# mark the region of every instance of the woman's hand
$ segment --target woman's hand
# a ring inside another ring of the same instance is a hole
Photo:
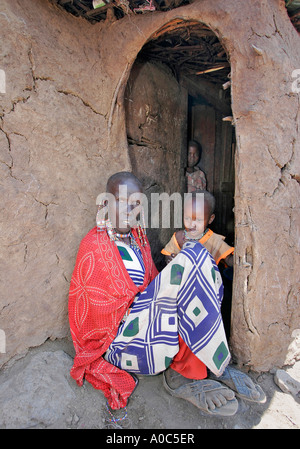
[[[167,256],[165,256],[166,264],[168,264],[175,258],[176,254],[172,253],[171,255]]]

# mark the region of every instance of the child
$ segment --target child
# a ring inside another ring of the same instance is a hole
[[[215,218],[214,210],[215,206],[215,200],[212,194],[205,190],[196,190],[190,194],[190,197],[185,201],[184,208],[184,230],[180,230],[174,233],[171,239],[161,252],[166,256],[166,262],[169,263],[180,251],[183,245],[187,241],[198,241],[207,249],[214,259],[217,265],[222,259],[228,267],[232,267],[233,263],[233,256],[234,248],[230,246],[224,241],[225,237],[215,233],[208,228]],[[203,200],[202,195],[204,195],[204,201]],[[204,210],[203,212],[203,206],[204,202]]]
[[[202,148],[200,144],[196,141],[189,141],[188,148],[188,166],[186,170],[186,174],[187,192],[192,192],[199,189],[203,190],[206,189],[206,178],[205,173],[201,170],[197,164],[199,163],[201,158],[202,152]]]

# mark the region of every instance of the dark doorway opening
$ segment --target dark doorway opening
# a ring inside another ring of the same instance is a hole
[[[125,92],[125,102],[127,133],[132,168],[141,179],[146,187],[146,193],[161,192],[186,192],[185,171],[187,164],[187,148],[189,140],[196,140],[202,145],[202,155],[199,166],[206,176],[208,190],[216,197],[216,217],[210,228],[215,232],[224,236],[229,246],[234,246],[234,172],[235,134],[232,122],[230,83],[230,65],[226,51],[213,31],[204,24],[194,21],[185,21],[176,19],[158,30],[141,50],[132,69]],[[153,249],[154,260],[160,270],[164,265],[164,259],[160,252],[174,232],[173,228],[168,230],[149,229],[148,235]],[[223,317],[228,338],[230,333],[231,298],[232,290],[232,275],[221,262],[219,266],[224,281],[225,293],[223,304]]]

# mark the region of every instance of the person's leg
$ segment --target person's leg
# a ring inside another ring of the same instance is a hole
[[[236,395],[242,399],[252,402],[263,403],[266,401],[266,396],[264,392],[261,387],[257,384],[255,384],[249,376],[243,372],[239,370],[232,365],[228,365],[222,375],[218,377],[213,374],[214,373],[209,373],[209,378],[217,381],[222,383],[227,386],[236,393]]]
[[[171,395],[188,401],[204,412],[215,415],[224,416],[233,416],[237,411],[238,407],[238,403],[232,390],[224,386],[219,382],[209,379],[194,380],[186,378],[170,368],[163,373],[163,383],[165,388]]]
[[[179,335],[179,350],[173,359],[170,368],[174,371],[181,374],[183,377],[196,380],[203,379],[207,377],[207,368],[205,364],[197,357],[193,354],[191,350]]]
[[[217,373],[223,370],[229,358],[229,353],[220,313],[220,307],[222,296],[222,287],[221,278],[211,257],[203,246],[199,244],[194,244],[184,250],[169,264],[134,302],[131,312],[124,322],[120,325],[118,333],[105,356],[106,360],[122,369],[135,373],[146,374],[156,374],[166,370],[178,352],[179,348],[179,334],[199,361],[202,356]],[[215,413],[216,407],[220,408],[220,414],[231,414],[236,411],[237,404],[233,402],[234,393],[214,381],[205,381],[202,387],[193,385],[193,391],[175,391],[172,382],[168,385],[166,377],[166,383],[171,394],[191,401],[198,407],[205,410],[209,413]],[[172,370],[166,372],[167,377]]]

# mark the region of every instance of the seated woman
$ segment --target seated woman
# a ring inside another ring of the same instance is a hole
[[[120,172],[109,178],[106,191],[115,201],[108,201],[108,216],[115,222],[113,227],[109,219],[102,220],[86,236],[81,242],[70,286],[69,305],[69,316],[71,332],[76,353],[70,375],[82,386],[84,378],[96,388],[102,390],[112,409],[124,408],[137,383],[134,373],[152,375],[164,372],[163,379],[165,388],[171,395],[185,399],[210,414],[228,416],[236,413],[238,406],[233,389],[249,400],[261,401],[261,395],[249,377],[239,371],[241,376],[236,381],[228,367],[230,356],[220,311],[223,289],[220,273],[214,261],[206,249],[199,243],[187,243],[174,260],[158,273],[153,261],[149,244],[144,230],[140,223],[131,224],[133,211],[140,203],[142,196],[142,185],[134,175],[128,172]],[[207,378],[207,367],[212,375],[225,383]]]

